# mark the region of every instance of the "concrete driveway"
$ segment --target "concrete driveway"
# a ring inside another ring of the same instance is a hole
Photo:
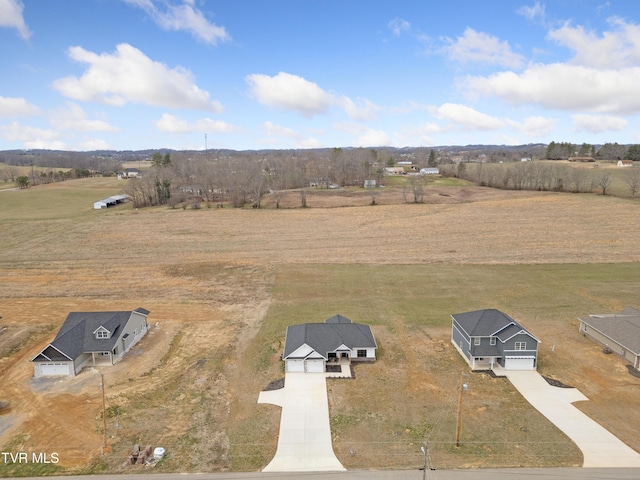
[[[279,390],[259,392],[258,403],[267,403],[282,406],[280,429],[276,454],[270,463],[264,468],[262,472],[307,472],[330,471],[346,471],[333,452],[329,419],[329,412],[325,373],[285,373],[285,387]]]
[[[505,375],[530,404],[546,417],[577,444],[583,454],[583,467],[600,468],[616,467],[621,468],[635,468],[640,467],[640,454],[629,447],[607,430],[576,408],[572,403],[578,401],[585,401],[589,399],[575,388],[561,388],[552,386],[538,373],[534,371],[512,371],[500,370],[499,375]]]

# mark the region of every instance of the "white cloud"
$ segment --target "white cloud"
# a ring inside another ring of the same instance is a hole
[[[609,131],[622,131],[627,127],[628,123],[627,119],[609,115],[599,115],[577,114],[572,116],[575,126],[575,131],[586,131],[593,134]]]
[[[0,126],[0,136],[8,141],[17,142],[22,142],[25,148],[44,149],[65,149],[66,145],[61,141],[58,140],[59,135],[57,131],[38,128],[27,125],[23,125],[18,122],[13,122],[10,124]]]
[[[195,132],[208,133],[232,133],[241,129],[231,124],[221,121],[217,121],[207,118],[200,119],[190,123],[185,120],[170,114],[164,113],[161,118],[154,122],[157,129],[166,133],[174,133],[179,134]]]
[[[471,28],[467,28],[462,36],[454,41],[450,39],[444,39],[450,44],[443,49],[451,60],[461,64],[466,64],[471,62],[492,65],[499,65],[512,68],[517,68],[521,66],[523,62],[523,57],[512,51],[507,41],[501,41],[496,37],[482,32],[478,32]]]
[[[528,137],[535,138],[543,137],[551,133],[555,128],[557,124],[557,119],[549,118],[541,116],[532,116],[527,118],[522,122],[518,122],[511,120],[506,121],[507,124],[523,133]]]
[[[529,20],[534,20],[539,19],[544,20],[545,16],[545,5],[541,3],[537,1],[531,6],[524,6],[515,11]]]
[[[357,140],[355,145],[361,147],[370,147],[385,146],[392,145],[392,141],[390,136],[382,130],[367,128],[362,134],[358,136]]]
[[[117,45],[116,52],[112,54],[104,53],[99,55],[88,51],[78,46],[69,48],[68,53],[73,60],[89,65],[82,77],[67,77],[56,80],[53,84],[53,88],[70,98],[83,101],[92,101],[110,105],[121,106],[129,102],[174,108],[202,109],[220,113],[224,109],[219,102],[211,100],[209,93],[199,88],[194,82],[191,72],[181,67],[170,69],[166,65],[153,61],[136,48],[126,43]]]
[[[290,128],[275,124],[269,121],[265,121],[262,126],[268,137],[268,139],[264,142],[273,145],[290,144],[292,140],[294,146],[298,148],[317,148],[322,146],[320,141],[311,137],[306,137],[302,134]]]
[[[596,68],[619,68],[632,67],[640,63],[640,25],[627,22],[619,17],[613,17],[608,20],[613,30],[605,31],[600,37],[596,32],[587,30],[581,26],[573,26],[568,23],[557,29],[549,32],[548,36],[559,44],[575,51],[575,56],[570,63],[577,65]]]
[[[279,109],[296,111],[307,117],[326,112],[336,101],[335,97],[322,89],[316,84],[296,75],[282,72],[272,77],[262,74],[251,74],[245,78],[250,87],[251,94],[263,105]]]
[[[355,137],[351,145],[359,147],[372,147],[393,145],[392,139],[387,133],[382,130],[369,128],[360,124],[347,122],[333,125],[338,130],[344,131]]]
[[[62,108],[55,111],[49,115],[49,121],[51,125],[60,130],[96,131],[119,131],[119,129],[102,120],[89,120],[85,111],[78,105],[69,101],[66,108]]]
[[[331,107],[336,106],[340,107],[352,118],[356,120],[369,120],[374,119],[379,108],[367,99],[357,99],[357,102],[346,96],[339,97],[324,90],[315,83],[307,80],[302,77],[284,72],[279,72],[275,77],[262,74],[249,74],[245,79],[250,89],[250,95],[256,98],[261,104],[282,110],[289,110],[297,112],[306,117],[327,113]]]
[[[19,116],[26,116],[37,115],[40,113],[40,109],[36,106],[27,102],[24,98],[20,98],[4,97],[0,96],[0,118],[13,118]]]
[[[366,99],[358,99],[357,103],[348,97],[344,96],[342,99],[342,107],[347,114],[354,120],[371,120],[375,119],[380,108],[368,100]]]
[[[108,150],[113,148],[105,141],[101,139],[91,138],[84,138],[78,145],[80,151]]]
[[[640,96],[636,93],[640,83],[640,67],[621,69],[599,70],[585,67],[555,63],[546,65],[532,65],[519,75],[513,72],[500,72],[488,77],[469,76],[459,84],[470,94],[490,97],[495,96],[515,104],[538,104],[550,109],[567,110],[583,110],[601,113],[632,114],[640,111]]]
[[[224,28],[209,22],[201,11],[194,7],[194,0],[184,0],[180,3],[176,3],[165,0],[160,1],[150,0],[124,0],[127,4],[143,9],[159,27],[165,30],[181,31],[182,30],[190,32],[197,39],[203,41],[209,44],[216,45],[221,42],[230,40],[231,38]]]
[[[400,36],[404,32],[410,31],[411,27],[410,23],[407,21],[396,17],[388,23],[388,27],[392,32],[396,36]]]
[[[504,122],[494,117],[484,114],[464,105],[450,103],[446,103],[438,107],[430,107],[431,114],[437,118],[450,121],[453,127],[474,130],[494,130],[504,126]]]
[[[0,27],[16,28],[21,37],[25,40],[29,39],[32,34],[24,21],[23,14],[23,10],[24,6],[21,0],[0,0]]]

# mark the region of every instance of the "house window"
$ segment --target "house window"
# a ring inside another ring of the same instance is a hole
[[[105,339],[109,338],[109,332],[105,330],[99,330],[98,332],[97,330],[96,337],[98,339]]]
[[[359,349],[358,351],[357,349],[357,357],[360,358],[366,358],[367,356],[367,350],[363,349]]]
[[[495,337],[491,337],[490,340],[490,345],[496,345],[496,339]]]
[[[517,351],[527,350],[526,349],[526,342],[515,342],[515,347],[513,348]]]
[[[481,343],[481,338],[479,337],[475,337],[474,340],[474,345],[480,345]]]
[[[337,358],[337,356],[336,352],[328,352],[328,357],[329,359],[333,359]]]

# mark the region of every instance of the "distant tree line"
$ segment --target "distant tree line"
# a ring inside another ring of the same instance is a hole
[[[616,161],[626,159],[640,161],[640,145],[634,144],[629,146],[621,145],[617,143],[606,143],[596,150],[596,146],[585,143],[579,146],[568,142],[552,142],[547,146],[545,158],[549,160],[565,160],[574,157],[591,157],[595,159]]]
[[[214,203],[227,202],[237,208],[251,203],[255,208],[260,208],[263,196],[267,193],[271,194],[278,209],[286,191],[296,190],[302,207],[306,207],[307,193],[309,189],[327,189],[336,186],[363,186],[365,180],[376,180],[379,185],[384,175],[384,168],[388,163],[395,164],[394,154],[386,150],[358,148],[354,149],[333,148],[320,150],[273,150],[258,152],[222,152],[212,151],[195,155],[191,152],[174,152],[170,154],[153,154],[152,168],[143,172],[141,178],[129,179],[124,192],[130,195],[136,207],[167,205],[174,207],[187,205],[197,209],[202,202]],[[418,157],[425,166],[429,160],[429,151],[425,149]]]

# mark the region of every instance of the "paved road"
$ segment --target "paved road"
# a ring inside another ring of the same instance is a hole
[[[275,479],[294,480],[421,480],[423,472],[416,470],[403,470],[401,471],[356,471],[344,472],[266,473],[257,472],[243,473],[170,474],[136,474],[55,477],[56,480],[172,480],[178,478],[182,480],[271,480]],[[627,469],[566,468],[562,469],[482,469],[442,471],[427,471],[427,480],[571,480],[636,480],[640,478],[640,469]],[[43,480],[41,477],[22,480]]]
[[[640,468],[640,454],[625,444],[610,432],[572,405],[573,402],[589,400],[575,388],[560,388],[549,385],[540,374],[534,371],[502,371],[514,386],[525,398],[531,405],[539,411],[575,442],[583,454],[583,467],[607,468],[614,467]]]

